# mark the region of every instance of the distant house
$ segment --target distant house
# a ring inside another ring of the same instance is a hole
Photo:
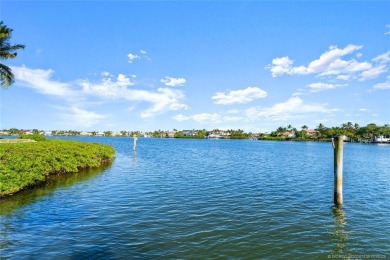
[[[229,139],[231,135],[230,132],[222,130],[216,129],[215,129],[211,131],[207,131],[206,134],[210,139]]]
[[[185,136],[194,136],[198,135],[198,131],[194,130],[184,130],[182,131]]]
[[[224,137],[223,136],[219,134],[214,134],[212,133],[208,135],[207,138],[208,139],[224,139]]]
[[[390,138],[387,138],[382,135],[378,136],[373,136],[372,141],[374,143],[390,143]]]
[[[315,136],[317,131],[313,129],[306,129],[303,131],[305,131],[308,137],[312,137]]]
[[[343,141],[346,142],[350,142],[351,140],[348,136],[344,135],[341,137],[343,137]]]
[[[168,138],[174,138],[175,136],[176,131],[168,131],[166,134]]]
[[[231,133],[226,131],[221,131],[221,134],[224,138],[229,139],[231,137]]]
[[[286,138],[295,138],[296,136],[295,131],[286,131],[282,133],[281,136],[285,137]]]

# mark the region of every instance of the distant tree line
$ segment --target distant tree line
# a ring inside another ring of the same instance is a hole
[[[347,137],[352,141],[356,141],[369,140],[375,136],[382,136],[388,138],[390,137],[390,126],[386,124],[382,126],[379,126],[374,123],[367,124],[366,126],[361,126],[356,123],[348,122],[341,125],[342,126],[332,127],[327,127],[321,123],[314,129],[310,130],[307,125],[303,125],[300,130],[297,129],[289,125],[286,127],[280,127],[275,130],[268,135],[261,134],[260,139],[275,139],[308,140],[329,140],[333,137],[337,135],[343,135]]]
[[[343,135],[352,141],[360,141],[369,140],[375,137],[382,136],[386,138],[390,138],[390,128],[389,124],[379,125],[372,123],[362,126],[356,123],[347,122],[339,126],[333,127],[327,127],[321,123],[315,128],[311,129],[306,125],[301,126],[299,130],[291,125],[284,127],[281,126],[270,133],[262,133],[254,134],[240,129],[236,130],[222,130],[216,129],[209,131],[204,129],[196,130],[183,130],[179,131],[175,129],[171,131],[158,130],[144,133],[137,131],[122,131],[118,132],[108,131],[101,132],[93,131],[87,133],[91,136],[129,136],[138,135],[136,136],[146,135],[150,137],[161,138],[186,138],[201,139],[206,138],[211,134],[220,136],[226,139],[243,139],[256,138],[262,140],[279,140],[328,141],[333,137],[337,135]],[[0,131],[0,134],[6,135],[39,134],[44,134],[45,132],[37,129],[27,130],[13,128]],[[51,135],[60,136],[77,136],[85,134],[85,132],[70,130],[65,131],[61,130],[54,130],[49,132]]]
[[[178,131],[174,133],[174,138],[189,138],[198,139],[202,139],[206,138],[207,131],[204,128],[203,130],[199,130],[183,131]]]

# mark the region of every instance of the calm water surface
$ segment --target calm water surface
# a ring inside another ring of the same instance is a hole
[[[377,255],[390,257],[390,146],[351,144],[346,144],[344,150],[344,208],[338,209],[333,207],[333,149],[330,143],[271,142],[267,141],[237,140],[138,139],[137,151],[133,154],[131,138],[97,138],[87,137],[74,139],[112,144],[118,153],[114,162],[102,169],[70,175],[52,177],[48,183],[38,188],[22,192],[12,197],[0,200],[0,259],[217,259],[326,259],[340,255]]]

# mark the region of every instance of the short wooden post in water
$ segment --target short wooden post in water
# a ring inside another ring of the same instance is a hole
[[[136,147],[137,137],[134,133],[133,138],[133,151],[136,151]]]
[[[339,206],[343,204],[343,195],[342,191],[343,181],[343,136],[337,136],[332,139],[334,151],[334,202],[336,206]]]

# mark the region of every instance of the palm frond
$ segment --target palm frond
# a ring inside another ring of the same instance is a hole
[[[14,76],[12,72],[11,68],[5,65],[0,63],[0,75],[1,85],[3,88],[7,88],[9,86],[14,83]]]
[[[11,35],[13,30],[5,25],[4,25],[3,21],[0,21],[0,60],[4,60],[11,59],[15,58],[17,55],[17,50],[26,48],[25,47],[25,45],[19,44],[11,45],[10,41]],[[5,88],[11,85],[14,81],[14,76],[11,70],[11,68],[5,65],[0,63],[0,75],[1,85],[4,89]]]

